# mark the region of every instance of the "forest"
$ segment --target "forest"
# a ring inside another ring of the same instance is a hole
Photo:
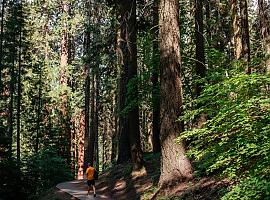
[[[111,198],[118,200],[125,199],[138,200],[162,199],[187,200],[195,199],[230,200],[270,200],[270,0],[0,0],[0,188],[0,200],[27,199],[61,199],[45,196],[59,183],[74,180],[84,180],[84,174],[88,162],[99,171],[101,184],[106,184]],[[124,192],[115,192],[119,181],[126,181]]]

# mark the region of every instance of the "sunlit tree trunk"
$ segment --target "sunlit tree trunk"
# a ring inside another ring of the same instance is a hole
[[[234,47],[234,51],[235,57],[236,59],[240,59],[242,55],[242,51],[243,47],[241,36],[241,26],[239,17],[238,0],[231,0],[231,10],[233,26],[233,33]]]
[[[263,42],[263,46],[268,57],[269,55],[270,57],[270,27],[269,14],[267,11],[267,3],[264,1],[266,0],[258,0],[259,11],[260,25],[261,33]],[[267,72],[270,73],[270,58],[268,58],[266,62],[266,64]],[[269,3],[268,7],[270,5]]]
[[[162,159],[161,160],[161,174],[159,182],[161,186],[169,184],[175,181],[192,178],[192,168],[190,162],[185,154],[184,142],[177,144],[175,140],[183,130],[183,123],[177,120],[183,113],[182,107],[183,103],[182,91],[181,74],[180,72],[181,68],[180,43],[179,20],[179,4],[178,0],[160,0],[159,11],[159,20],[160,32],[159,36],[160,44],[160,58],[161,80],[161,131],[160,135]]]
[[[79,126],[78,145],[78,166],[77,179],[79,180],[83,179],[84,169],[84,159],[85,155],[84,151],[85,135],[85,128],[86,126],[85,122],[86,118],[85,113],[86,111],[83,112],[82,111],[80,115]],[[89,115],[88,118],[89,120]]]

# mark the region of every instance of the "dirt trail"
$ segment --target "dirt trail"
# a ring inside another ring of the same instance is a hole
[[[113,200],[112,198],[102,192],[107,188],[103,188],[97,187],[97,197],[93,197],[93,195],[90,191],[90,195],[87,196],[87,185],[85,181],[86,180],[75,180],[69,182],[59,183],[56,187],[62,191],[63,191],[71,195],[80,200]]]

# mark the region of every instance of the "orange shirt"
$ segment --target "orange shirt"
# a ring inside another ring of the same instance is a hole
[[[92,167],[88,167],[86,171],[87,179],[89,180],[93,180],[94,178],[94,170],[96,170]]]

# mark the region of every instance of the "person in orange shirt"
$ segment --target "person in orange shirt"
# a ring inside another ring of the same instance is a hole
[[[89,195],[91,185],[94,193],[94,197],[96,197],[96,194],[95,181],[94,175],[95,171],[94,167],[91,166],[89,162],[88,165],[88,167],[86,171],[87,178],[88,190],[87,196],[88,195]]]

